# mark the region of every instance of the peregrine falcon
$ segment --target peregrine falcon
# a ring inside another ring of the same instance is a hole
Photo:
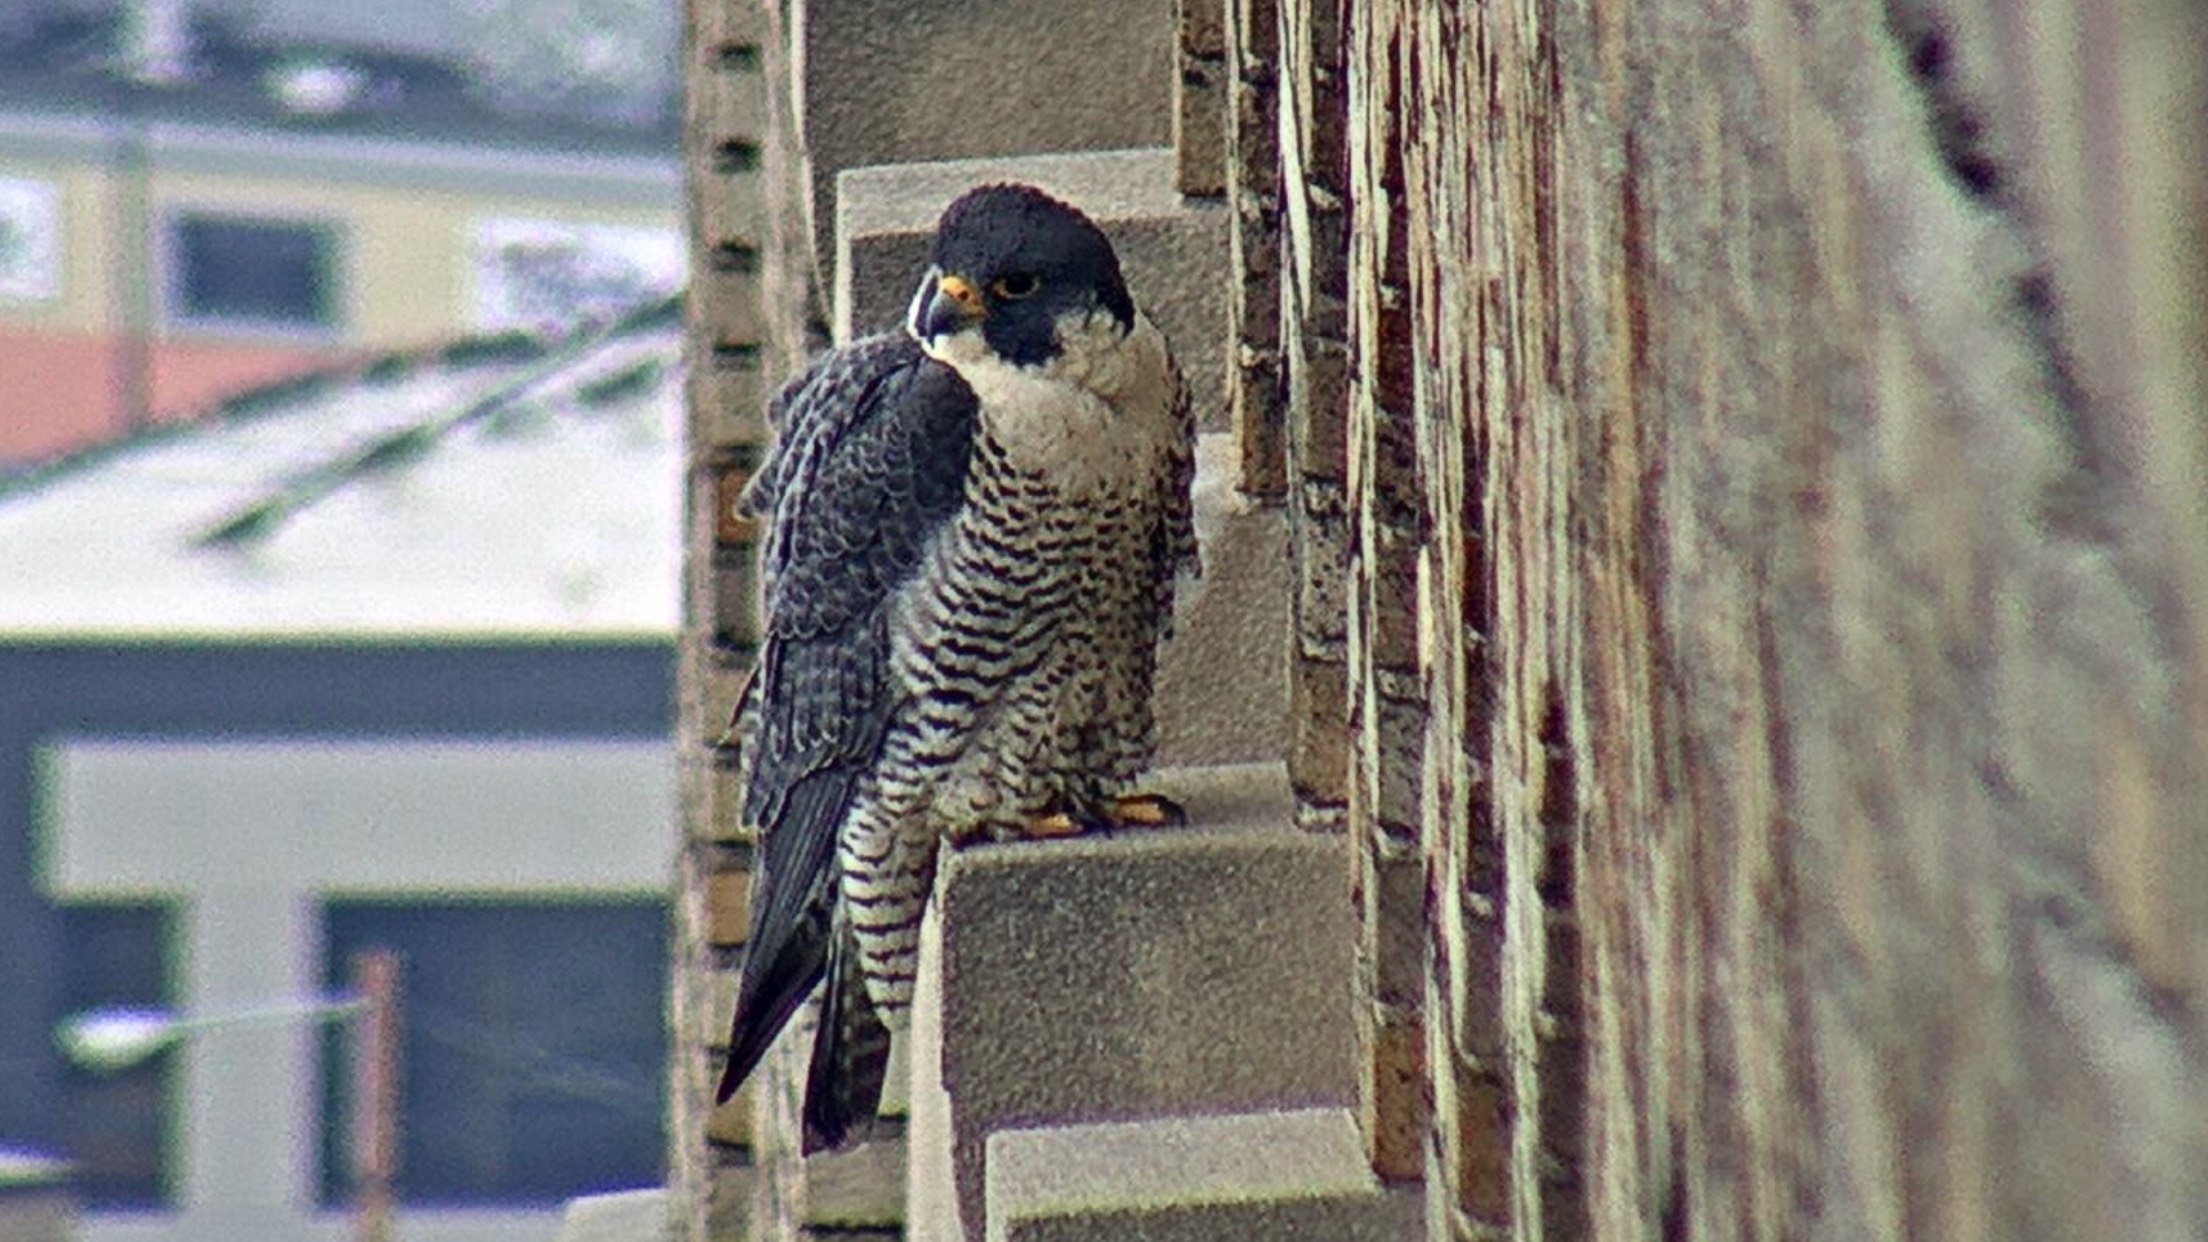
[[[742,814],[759,835],[749,936],[720,1100],[746,1079],[792,1013],[820,985],[821,1001],[804,1102],[804,1151],[843,1147],[867,1135],[884,1085],[890,1032],[904,1028],[913,992],[921,921],[941,845],[1178,822],[1178,807],[1130,790],[1153,756],[1152,681],[1179,571],[1197,567],[1190,507],[1194,427],[1183,381],[1163,335],[1133,303],[1107,236],[1078,210],[1027,185],[989,185],[964,194],[944,211],[904,329],[829,352],[779,394],[770,410],[776,442],[744,502],[768,521],[763,553],[765,631],[759,660],[736,716],[747,764]]]

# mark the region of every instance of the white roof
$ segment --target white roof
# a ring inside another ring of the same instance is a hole
[[[678,622],[683,421],[677,327],[663,320],[569,343],[540,358],[421,362],[394,379],[348,378],[251,413],[228,414],[122,444],[12,482],[0,478],[0,638],[384,638],[504,636],[673,638]]]

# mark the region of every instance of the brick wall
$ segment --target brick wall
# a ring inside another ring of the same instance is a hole
[[[693,255],[688,316],[689,447],[684,630],[679,644],[677,737],[683,830],[677,857],[677,918],[670,1004],[672,1043],[669,1171],[672,1236],[682,1242],[733,1236],[749,1212],[758,1169],[773,1153],[759,1150],[753,1091],[713,1107],[748,916],[750,840],[736,813],[735,749],[723,737],[757,640],[754,532],[733,507],[765,444],[764,406],[772,376],[788,373],[801,329],[788,290],[792,233],[780,220],[796,192],[784,148],[776,143],[777,8],[764,0],[690,0],[684,45],[686,90],[685,145]]]
[[[1230,210],[1230,418],[1240,456],[1240,488],[1245,494],[1267,501],[1280,501],[1286,493],[1285,395],[1281,370],[1281,341],[1279,119],[1277,110],[1279,22],[1276,0],[1229,0],[1224,13],[1226,91],[1220,102],[1225,109],[1225,181]]]
[[[752,839],[740,820],[740,754],[725,730],[758,646],[756,529],[732,509],[766,447],[765,405],[776,387],[823,344],[822,295],[816,287],[801,153],[793,119],[791,14],[781,0],[691,0],[686,133],[694,256],[691,310],[690,538],[680,676],[684,840],[678,866],[677,957],[671,1011],[676,1030],[670,1168],[673,1221],[678,1242],[713,1238],[878,1240],[900,1236],[901,1146],[806,1161],[797,1152],[810,1011],[802,1011],[742,1092],[717,1109],[710,1103],[721,1072],[747,924]]]
[[[1305,827],[1339,831],[1347,812],[1347,460],[1348,348],[1346,338],[1346,98],[1342,90],[1343,16],[1333,0],[1280,0],[1276,10],[1281,61],[1274,105],[1278,115],[1279,276],[1280,365],[1284,391],[1285,487],[1294,565],[1289,773]],[[1271,395],[1261,391],[1238,399],[1255,412]],[[1263,5],[1252,4],[1246,12],[1261,21]],[[1253,29],[1245,46],[1264,37]]]
[[[1314,823],[1342,811],[1357,846],[1368,1144],[1383,1175],[1426,1174],[1430,1237],[2193,1238],[2208,1222],[2208,914],[2184,896],[2203,880],[2208,597],[2199,412],[2208,396],[2203,19],[2177,4],[2095,12],[1961,3],[1445,6],[1377,0],[1351,10],[1283,0],[1277,26],[1288,486],[1300,557],[1297,788]],[[1230,131],[1237,193],[1258,202],[1246,131]],[[1267,257],[1243,250],[1246,285],[1262,290]],[[1425,1064],[1390,1040],[1415,1022]],[[1236,47],[1262,45],[1240,5]]]

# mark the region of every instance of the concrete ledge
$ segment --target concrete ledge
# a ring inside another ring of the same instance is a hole
[[[1156,148],[870,166],[839,174],[835,228],[834,325],[838,341],[901,323],[926,262],[927,246],[943,209],[962,192],[981,184],[1010,180],[1031,183],[1083,209],[1111,236],[1133,296],[1167,336],[1193,389],[1199,419],[1209,430],[1226,427],[1228,268],[1227,207],[1221,202],[1184,199],[1177,191],[1175,152]]]
[[[556,1242],[662,1242],[670,1236],[666,1190],[659,1188],[581,1197],[567,1201]]]
[[[1172,82],[1177,75],[1172,7],[1149,0],[963,0],[955,4],[912,4],[902,0],[803,0],[789,9],[796,49],[796,111],[816,260],[825,265],[835,259],[830,228],[838,209],[839,173],[895,161],[925,161],[1167,145],[1172,139]]]
[[[1158,730],[1157,763],[1164,768],[1282,761],[1286,758],[1288,729],[1287,638],[1290,603],[1290,563],[1284,510],[1252,504],[1234,489],[1239,463],[1230,433],[1201,436],[1194,490],[1195,519],[1203,563],[1203,576],[1178,585],[1173,633],[1162,648],[1153,704]]]
[[[808,1228],[895,1229],[904,1222],[908,1155],[903,1136],[895,1132],[894,1124],[885,1121],[875,1137],[847,1151],[820,1153],[803,1160],[801,1173],[802,1199],[799,1221]]]
[[[988,1139],[987,1242],[1212,1242],[1224,1238],[1305,1238],[1339,1242],[1384,1242],[1420,1236],[1423,1206],[1413,1193],[1384,1191],[1368,1168],[1354,1121],[1346,1109],[1316,1109],[999,1132]]]
[[[1284,772],[1269,764],[1164,773],[1154,786],[1184,802],[1195,828],[1097,839],[972,848],[947,857],[939,877],[914,1018],[910,1228],[913,1239],[983,1238],[989,1137],[999,1131],[1149,1118],[1347,1105],[1354,1093],[1350,984],[1353,935],[1343,840],[1295,832]]]

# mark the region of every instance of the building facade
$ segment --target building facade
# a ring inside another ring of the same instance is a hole
[[[564,323],[578,314],[608,314],[681,285],[683,248],[672,122],[663,116],[599,118],[519,114],[493,107],[463,65],[429,52],[377,50],[195,18],[173,66],[158,73],[132,61],[126,9],[55,10],[0,34],[0,329],[0,466],[43,459],[138,428],[198,415],[235,391],[385,351],[423,347],[473,333]]]
[[[388,946],[403,958],[398,1226],[403,1235],[483,1242],[549,1237],[565,1197],[656,1182],[663,1149],[666,825],[676,812],[667,723],[672,711],[680,373],[671,300],[555,346],[512,336],[384,360],[367,372],[284,386],[192,423],[124,440],[0,482],[0,679],[9,689],[0,735],[0,991],[0,1144],[65,1158],[88,1240],[332,1239],[352,1230],[347,1032],[223,1023],[224,1016],[345,991],[355,951]],[[71,1014],[117,1006],[175,1010],[211,1026],[142,1067],[107,1076],[67,1062],[54,1034]]]

